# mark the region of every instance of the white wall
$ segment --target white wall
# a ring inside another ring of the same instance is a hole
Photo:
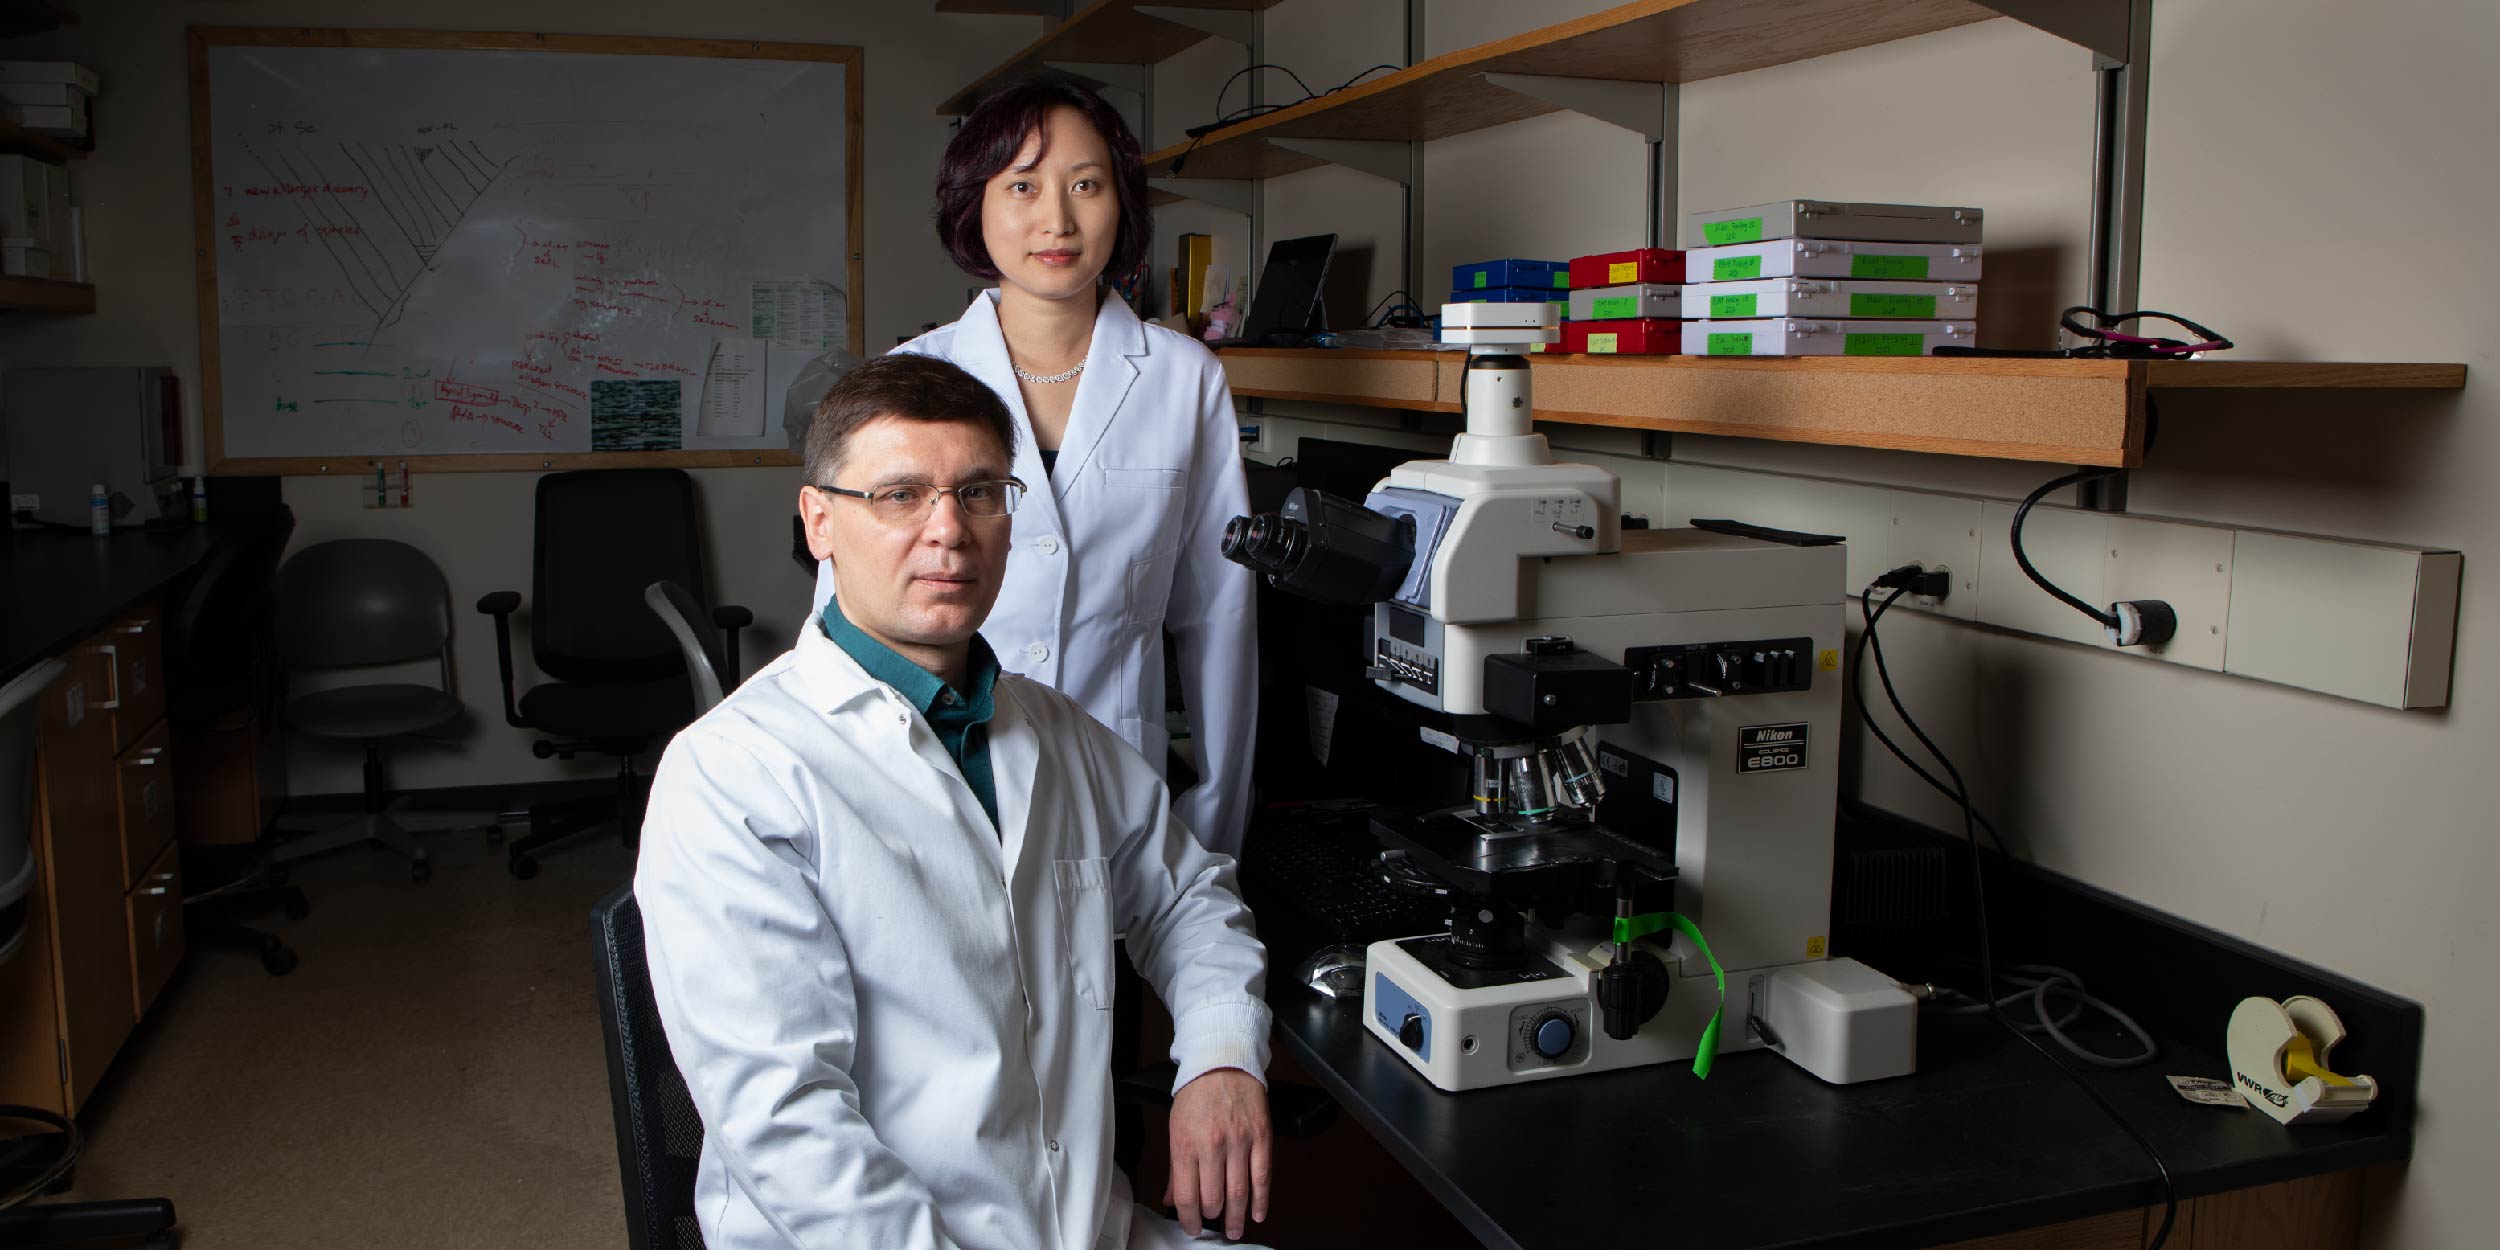
[[[75,165],[100,309],[93,317],[60,319],[13,315],[0,320],[0,361],[87,364],[169,363],[183,374],[196,449],[199,351],[193,266],[185,25],[342,25],[736,38],[862,45],[866,341],[872,352],[960,312],[970,281],[947,261],[930,225],[931,189],[950,121],[935,114],[936,103],[1034,38],[1039,24],[1028,18],[935,15],[925,3],[828,3],[821,0],[725,0],[696,7],[645,0],[620,4],[598,0],[382,0],[347,7],[308,0],[251,0],[174,4],[141,0],[80,0],[78,26],[10,44],[9,57],[71,57],[100,71],[105,87],[96,110],[99,152]],[[535,780],[604,770],[595,757],[568,766],[529,757],[526,734],[502,724],[491,627],[470,605],[491,589],[529,590],[534,473],[420,474],[408,512],[364,510],[351,481],[289,478],[284,493],[298,515],[297,544],[348,536],[396,537],[422,548],[446,569],[454,603],[457,685],[472,718],[455,745],[394,750],[393,782],[413,787]],[[804,611],[809,586],[787,555],[796,468],[696,470],[715,593],[755,610],[758,626],[744,647],[749,665],[785,647]],[[290,784],[297,793],[352,791],[361,785],[355,753],[298,742],[290,750]],[[522,683],[530,683],[525,636],[520,640]]]
[[[2500,7],[2440,0],[2350,6],[2329,0],[2164,0],[2155,10],[2142,303],[2195,317],[2234,336],[2246,358],[2465,361],[2474,371],[2463,394],[2162,394],[2159,438],[2131,486],[2138,511],[2461,549],[2469,556],[2450,709],[2405,713],[1912,615],[1885,635],[1905,697],[1973,779],[1983,804],[2029,856],[2059,871],[2424,1002],[2429,1017],[2415,1162],[2375,1175],[2362,1245],[2417,1250],[2485,1244],[2488,1174],[2500,1155],[2500,1095],[2481,1075],[2500,1059],[2500,982],[2479,958],[2499,927],[2487,897],[2500,878],[2500,695],[2479,681],[2500,639],[2500,587],[2471,569],[2500,545],[2500,373],[2500,309],[2481,289],[2500,269],[2500,240],[2475,207],[2500,201],[2488,64],[2500,53]],[[2084,293],[2091,113],[2088,53],[2003,19],[1803,64],[1684,86],[1680,181],[1686,211],[1795,196],[1976,204],[1989,210],[1988,340],[2043,343],[2056,310]],[[1638,179],[1616,179],[1638,143],[1591,120],[1548,117],[1433,146],[1426,207],[1433,263],[1633,245],[1641,227]],[[2054,467],[1679,436],[1677,458],[2016,497],[2054,473]],[[1439,53],[1587,11],[1437,0],[1427,10],[1429,50]],[[1876,751],[1852,784],[1868,800],[1946,828],[1959,814]],[[1270,405],[1270,455],[1302,436],[1354,437],[1391,419],[1359,410]],[[1557,443],[1606,451],[1627,492],[1677,518],[1658,472],[1616,431],[1569,431]],[[1513,174],[1551,183],[1557,169],[1591,193],[1530,196]],[[1433,441],[1389,429],[1375,439],[1415,447]]]

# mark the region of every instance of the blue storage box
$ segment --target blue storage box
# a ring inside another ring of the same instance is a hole
[[[1552,288],[1489,287],[1481,289],[1464,289],[1452,291],[1448,302],[1457,303],[1485,302],[1502,303],[1543,302],[1563,303],[1567,300],[1569,292]]]
[[[1559,261],[1516,259],[1501,259],[1456,266],[1453,271],[1453,288],[1462,291],[1475,291],[1506,287],[1561,291],[1568,290],[1568,263]]]

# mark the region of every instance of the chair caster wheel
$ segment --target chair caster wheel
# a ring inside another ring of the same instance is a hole
[[[282,902],[282,913],[287,919],[298,921],[308,918],[310,910],[308,899],[301,894],[287,896]]]
[[[262,951],[261,961],[267,974],[274,977],[283,977],[295,970],[300,959],[294,950],[281,946]]]
[[[432,873],[431,863],[427,860],[416,860],[411,863],[410,872],[412,881],[418,883],[424,883],[430,880]]]
[[[508,870],[513,877],[520,880],[528,880],[533,878],[539,873],[539,864],[535,858],[525,853],[515,853],[508,860]]]

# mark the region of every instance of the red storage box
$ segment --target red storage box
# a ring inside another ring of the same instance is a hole
[[[1596,354],[1677,354],[1680,350],[1682,321],[1662,317],[1632,320],[1588,321],[1566,321],[1561,325],[1563,351]]]
[[[1685,254],[1681,249],[1643,248],[1581,257],[1569,261],[1568,279],[1572,289],[1598,288],[1645,282],[1679,284],[1685,280]]]

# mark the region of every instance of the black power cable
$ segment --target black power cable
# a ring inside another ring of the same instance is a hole
[[[1965,781],[1957,767],[1909,713],[1897,693],[1874,637],[1880,617],[1910,590],[1903,580],[1922,571],[1912,566],[1886,574],[1860,594],[1866,651],[1876,659],[1876,671],[1892,709],[1952,781],[1951,795],[1960,805],[1971,867],[1971,881],[1982,995],[1989,1016],[2059,1070],[2135,1143],[2156,1168],[2164,1203],[2163,1219],[2145,1250],[2162,1250],[2178,1213],[2175,1186],[2165,1161],[2147,1137],[2079,1073],[2006,1015],[2001,1006],[1987,915],[1982,854],[1977,838],[1978,819]],[[1877,588],[1888,588],[1891,592],[1879,606],[1871,597]],[[1862,672],[1852,675],[1851,688],[1857,690]]]
[[[2022,539],[2025,522],[2030,510],[2048,495],[2062,488],[2113,475],[2118,470],[2100,468],[2082,470],[2056,478],[2027,495],[2014,512],[2011,528],[2011,545],[2018,566],[2026,576],[2048,594],[2110,629],[2116,629],[2120,622],[2114,613],[2093,606],[2052,583],[2038,571],[2026,553]]]

